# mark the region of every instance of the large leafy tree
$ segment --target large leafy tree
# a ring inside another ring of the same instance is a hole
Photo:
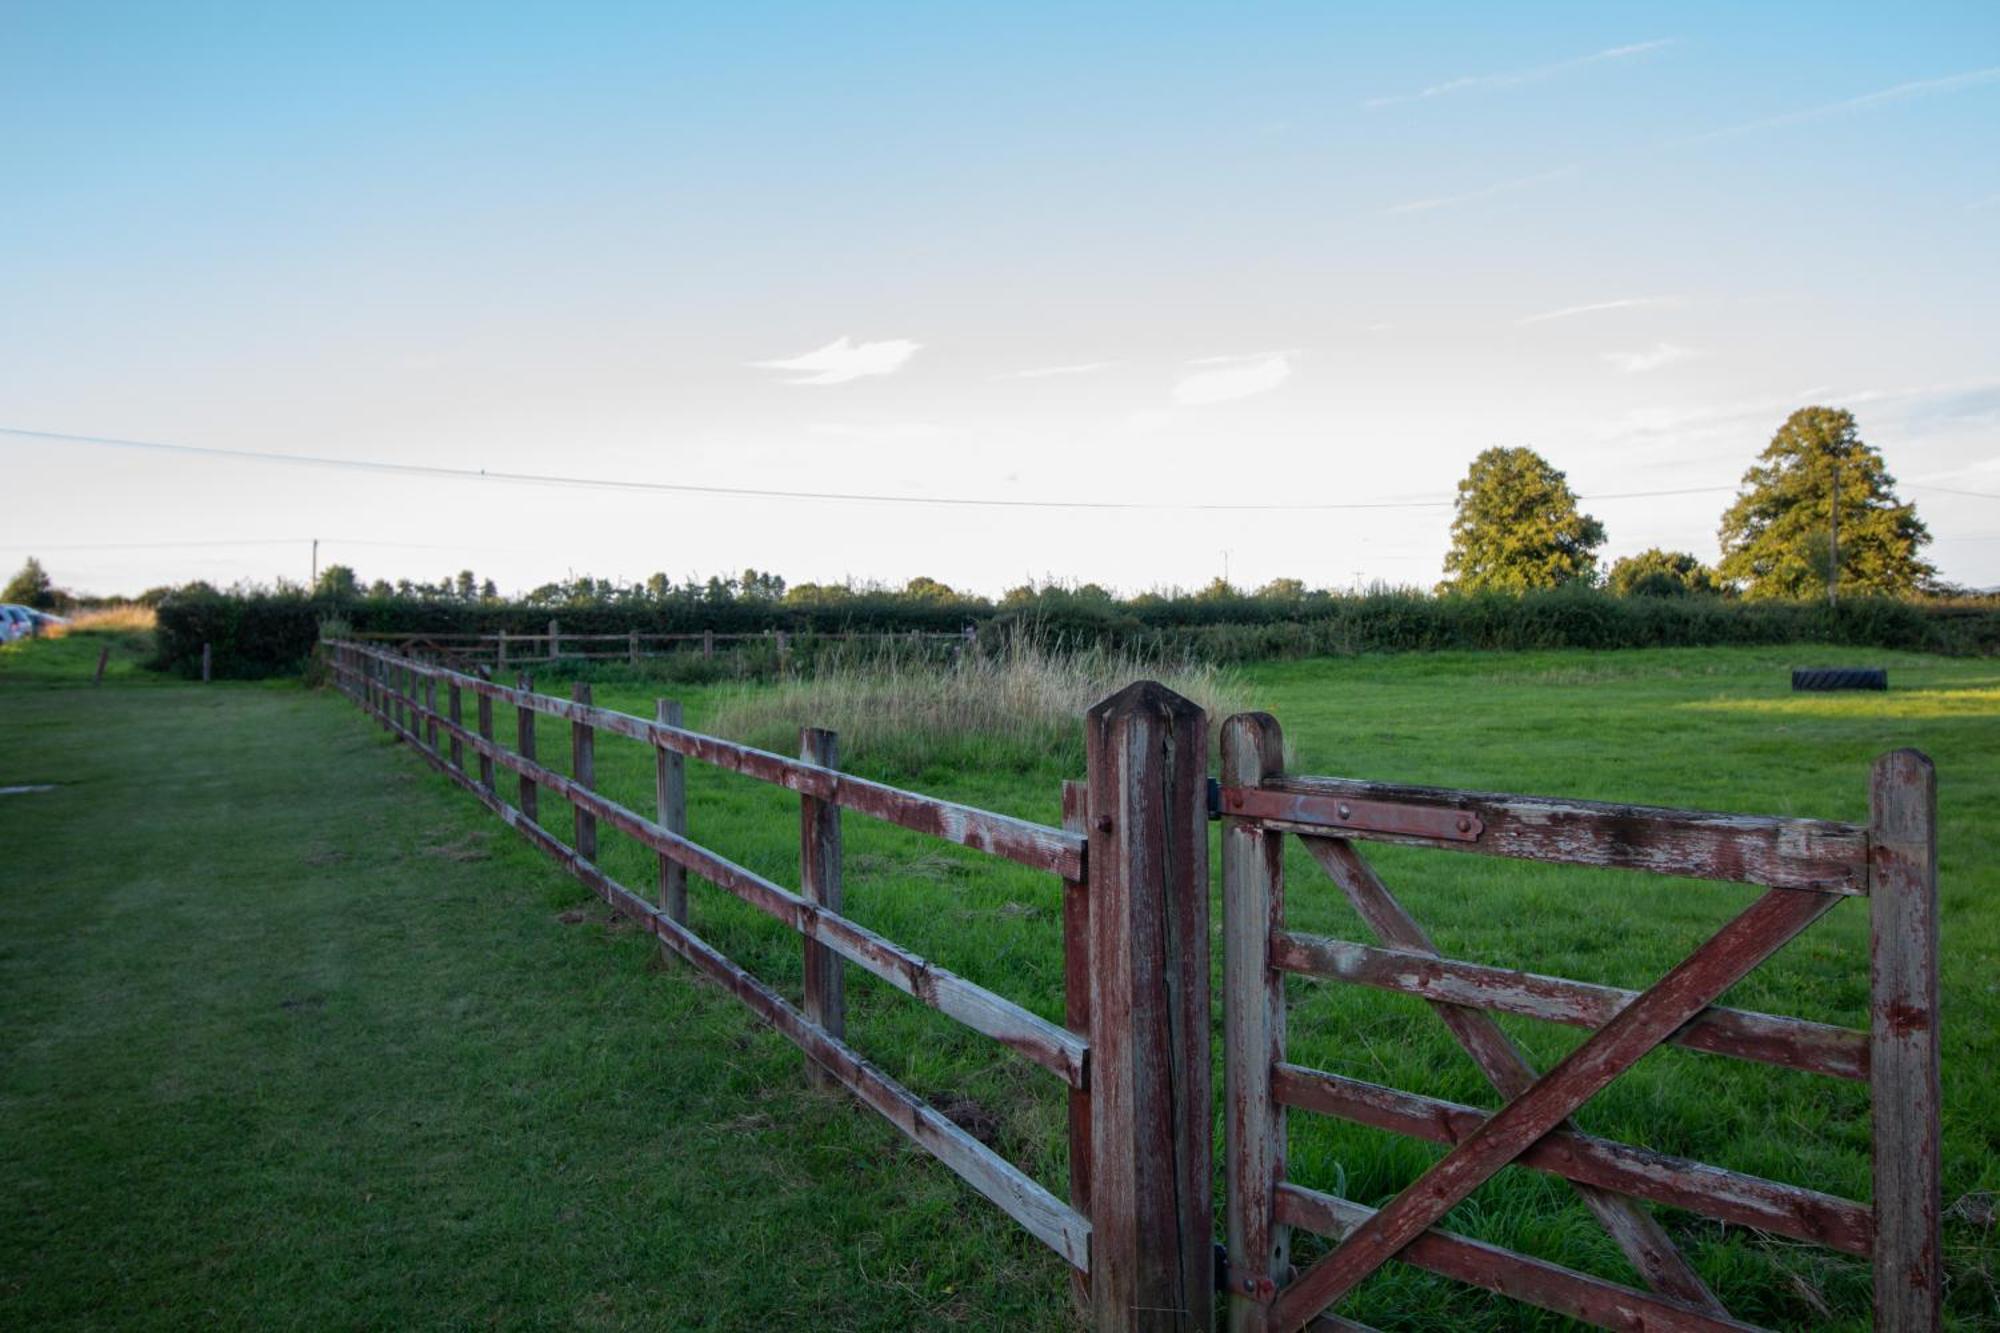
[[[355,571],[345,564],[333,563],[320,570],[314,588],[316,595],[337,598],[351,598],[360,595],[361,586]]]
[[[1879,451],[1861,440],[1852,413],[1838,409],[1811,406],[1792,413],[1743,479],[1741,494],[1721,519],[1722,577],[1743,584],[1747,596],[1761,598],[1806,598],[1825,594],[1834,571],[1835,552],[1830,532],[1834,506],[1838,504],[1837,589],[1858,595],[1903,596],[1929,587],[1937,572],[1919,553],[1932,538],[1912,506],[1899,501]]]
[[[1715,594],[1724,591],[1716,572],[1690,553],[1651,548],[1635,555],[1619,558],[1610,568],[1607,580],[1610,591],[1621,596],[1679,596],[1693,594]]]
[[[23,605],[39,610],[54,610],[61,598],[54,588],[50,577],[37,558],[30,556],[21,569],[0,592],[0,602]]]
[[[1563,474],[1530,448],[1494,448],[1481,452],[1458,487],[1451,548],[1443,564],[1448,577],[1439,587],[1442,592],[1506,591],[1516,592],[1596,581],[1596,550],[1605,541],[1604,527],[1594,518],[1581,512]]]

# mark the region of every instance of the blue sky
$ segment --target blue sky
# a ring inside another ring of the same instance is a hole
[[[1793,406],[1850,405],[1939,538],[1931,553],[1949,578],[2000,585],[2000,499],[2000,473],[2000,6],[1227,6],[105,5],[0,3],[0,426],[279,453],[756,488],[948,497],[1286,505],[1444,500],[1479,448],[1526,443],[1562,467],[1609,529],[1611,556],[1663,543],[1711,558],[1728,491]],[[571,571],[626,578],[769,567],[795,580],[929,576],[986,592],[1049,575],[1140,587],[1236,578],[1436,580],[1449,508],[1274,512],[936,507],[595,491],[317,470],[0,436],[8,488],[37,496],[0,523],[0,562],[39,552],[61,581],[108,592],[187,578],[303,577],[306,537],[371,578],[472,568],[519,588]]]

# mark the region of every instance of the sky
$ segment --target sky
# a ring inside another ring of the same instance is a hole
[[[1937,538],[1928,554],[1953,582],[2000,586],[2000,5],[1329,5],[223,4],[0,0],[0,429],[0,474],[0,565],[38,554],[60,585],[111,594],[172,582],[307,579],[312,551],[372,578],[435,580],[466,567],[512,591],[575,574],[630,580],[771,569],[793,582],[933,578],[976,593],[1056,578],[1137,590],[1294,577],[1316,586],[1437,581],[1457,482],[1481,448],[1529,445],[1561,469],[1608,531],[1606,560],[1659,544],[1715,560],[1717,518],[1784,416],[1807,403],[1849,407]],[[240,452],[395,465],[433,472],[282,464]],[[613,489],[503,479],[492,473],[650,483]],[[140,441],[224,454],[116,447],[49,435]]]

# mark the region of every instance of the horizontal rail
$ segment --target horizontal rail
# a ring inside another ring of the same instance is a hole
[[[1714,1314],[1672,1298],[1631,1288],[1471,1238],[1433,1229],[1420,1234],[1395,1256],[1414,1266],[1600,1327],[1627,1333],[1656,1333],[1660,1330],[1697,1330],[1707,1333],[1758,1333],[1757,1326]],[[1377,1210],[1287,1182],[1278,1184],[1274,1206],[1277,1222],[1338,1239],[1371,1217]]]
[[[921,833],[991,854],[1066,879],[1084,879],[1085,836],[909,791],[740,744],[620,712],[520,690],[357,644],[357,652],[427,675],[457,680],[465,689],[544,714],[580,722],[822,800]]]
[[[390,690],[416,717],[436,722],[441,731],[520,776],[525,777],[784,924],[941,1013],[1005,1045],[1052,1072],[1076,1089],[1088,1086],[1088,1040],[980,986],[926,960],[848,918],[812,902],[646,818],[598,792],[480,736],[407,696]]]
[[[1863,826],[1832,821],[1740,815],[1552,798],[1519,796],[1318,777],[1283,777],[1257,787],[1259,804],[1282,803],[1285,797],[1326,798],[1402,808],[1407,821],[1424,812],[1449,820],[1445,831],[1356,829],[1305,819],[1253,816],[1269,827],[1309,835],[1338,836],[1570,864],[1642,870],[1673,876],[1856,895],[1867,892],[1868,833]],[[1456,823],[1460,816],[1482,828],[1477,837],[1466,839]],[[1222,806],[1232,814],[1231,793],[1248,798],[1248,789],[1224,789]]]
[[[1864,1205],[1809,1189],[1752,1176],[1570,1130],[1558,1128],[1516,1159],[1517,1163],[1564,1178],[1745,1226],[1809,1241],[1859,1256],[1871,1254],[1875,1231],[1871,1211]],[[1440,1143],[1456,1144],[1490,1117],[1488,1111],[1289,1064],[1279,1064],[1272,1069],[1272,1096],[1282,1104]]]
[[[1088,1272],[1090,1223],[1053,1194],[845,1044],[816,1025],[764,983],[757,980],[687,928],[617,882],[499,796],[426,747],[415,732],[401,726],[359,696],[354,701],[437,770],[472,793],[483,804],[624,915],[642,923],[670,949],[720,983],[762,1019],[801,1048],[862,1101],[1079,1270]]]
[[[1524,1016],[1573,1027],[1600,1029],[1641,994],[1636,991],[1280,930],[1271,939],[1271,966],[1283,971],[1359,984],[1440,1002]],[[1869,1070],[1868,1033],[1803,1019],[1711,1006],[1668,1039],[1691,1049],[1849,1080],[1867,1080]]]

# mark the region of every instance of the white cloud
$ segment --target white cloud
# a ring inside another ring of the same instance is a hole
[[[1682,141],[1688,143],[1700,143],[1771,128],[1778,128],[1930,95],[1956,92],[2000,80],[2000,65],[1932,79],[1908,82],[1852,98],[1699,134]]]
[[[1199,371],[1185,377],[1175,385],[1172,394],[1174,404],[1181,406],[1208,405],[1252,396],[1273,390],[1290,377],[1292,352],[1278,352],[1245,357],[1206,358],[1189,364],[1219,368]]]
[[[900,370],[922,345],[905,339],[856,344],[844,336],[826,346],[796,358],[750,363],[757,367],[784,371],[807,372],[803,377],[788,379],[786,383],[794,385],[832,385],[870,376],[887,375]]]
[[[1647,351],[1620,353],[1604,353],[1602,359],[1623,373],[1629,374],[1646,373],[1689,358],[1696,354],[1692,349],[1664,342],[1660,342]]]
[[[1088,374],[1114,367],[1122,363],[1115,361],[1102,361],[1089,363],[1043,367],[1012,372],[996,377],[1000,379],[1030,379]]]
[[[1523,326],[1609,310],[1678,304],[1678,299],[1671,297],[1642,297],[1638,298],[1622,298],[1555,309],[1519,319],[1516,324]]]
[[[1575,166],[1569,166],[1552,171],[1506,181],[1462,194],[1412,201],[1391,206],[1382,211],[1387,215],[1399,215],[1430,211],[1482,200],[1575,174],[1579,169]]]
[[[1365,109],[1372,109],[1471,91],[1508,89],[1538,82],[1570,70],[1603,62],[1623,59],[1673,45],[1676,39],[1659,39],[1610,48],[1584,56],[1532,68],[1482,75],[1460,77],[1427,87],[1413,93],[1372,98],[1361,103]]]

